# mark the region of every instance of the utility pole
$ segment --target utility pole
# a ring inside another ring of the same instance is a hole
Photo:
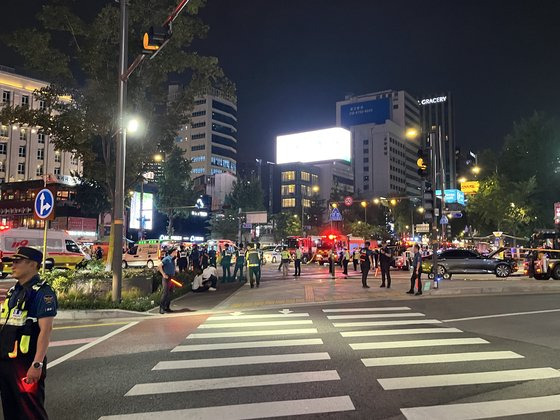
[[[430,150],[432,166],[430,181],[431,181],[433,194],[432,195],[433,198],[432,207],[434,213],[433,217],[432,226],[432,270],[434,274],[434,283],[435,287],[438,287],[438,283],[436,279],[438,272],[437,251],[438,247],[437,235],[438,237],[438,218],[436,214],[437,204],[437,197],[435,193],[436,189],[437,169],[437,162],[436,158],[437,156],[436,133],[434,129],[436,127],[433,127],[429,134],[430,144]]]
[[[126,80],[122,77],[125,73],[127,69],[128,41],[128,9],[127,0],[120,0],[120,47],[118,85],[118,111],[116,153],[116,162],[115,185],[113,220],[114,229],[113,240],[113,259],[112,263],[113,267],[112,298],[113,302],[120,302],[121,298],[122,280],[122,240],[124,232],[124,199],[126,140],[126,130],[124,126],[124,112],[126,105]]]
[[[441,126],[438,126],[438,142],[440,174],[441,201],[440,217],[443,217],[445,209],[445,176],[444,153],[444,146],[442,137],[441,132]],[[446,225],[441,224],[441,239],[443,243],[446,237]]]

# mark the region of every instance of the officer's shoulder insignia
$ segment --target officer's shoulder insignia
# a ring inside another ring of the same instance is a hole
[[[43,299],[46,304],[50,304],[54,302],[54,296],[52,295],[45,295],[43,298]]]

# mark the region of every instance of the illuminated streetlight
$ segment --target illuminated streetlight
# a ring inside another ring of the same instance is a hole
[[[136,118],[130,118],[127,124],[127,132],[131,133],[135,133],[138,132],[140,124],[139,120]]]
[[[316,193],[319,192],[320,188],[318,185],[314,185],[313,187],[312,185],[312,191]]]
[[[406,138],[410,139],[414,139],[418,137],[419,133],[419,131],[415,128],[410,128],[406,130],[405,134]]]
[[[392,206],[396,206],[397,202],[397,201],[396,199],[392,199],[391,198],[390,203]]]
[[[378,198],[374,198],[373,201],[373,203],[377,205],[378,204],[380,203],[380,199]]]
[[[479,166],[474,166],[471,170],[473,174],[478,175],[480,173],[481,169]]]
[[[154,161],[159,163],[160,162],[163,160],[163,155],[159,153],[158,153],[154,155],[153,158]]]
[[[466,177],[460,177],[458,180],[459,183],[463,183],[467,182],[467,181]]]
[[[423,214],[425,211],[426,210],[422,207],[420,207],[416,210],[421,214]]]
[[[366,206],[367,208],[367,202],[366,201],[362,201],[361,204],[361,206],[365,208]]]

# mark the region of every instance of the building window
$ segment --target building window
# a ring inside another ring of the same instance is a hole
[[[368,163],[369,162],[369,158],[368,157],[364,157],[363,159],[363,163]]]
[[[193,162],[201,162],[205,161],[206,157],[205,155],[197,155],[199,156],[195,156],[190,160]]]
[[[364,166],[363,169],[364,172],[369,172],[369,167],[368,166]]]
[[[218,169],[212,168],[210,172],[211,175],[219,174],[220,173],[224,173],[224,171],[220,169]]]
[[[36,176],[42,176],[43,174],[43,165],[38,165],[37,168],[36,172]]]
[[[55,167],[54,170],[54,175],[60,175],[61,173],[61,168],[59,167]]]
[[[21,105],[24,107],[29,107],[29,96],[27,95],[23,95],[21,99]]]
[[[7,151],[6,152],[7,148],[7,144],[5,143],[0,142],[0,155],[6,155]]]
[[[318,175],[313,174],[312,177],[312,184],[314,185],[318,185]]]
[[[19,164],[18,162],[17,173],[19,175],[24,175],[25,173],[25,163],[20,162]]]
[[[5,172],[5,163],[4,161],[0,161],[0,172]]]
[[[310,178],[310,173],[306,172],[303,172],[302,170],[301,175],[301,179],[302,181],[306,181],[309,182],[311,177]]]
[[[199,128],[204,127],[206,126],[206,122],[205,121],[201,122],[193,123],[191,126],[191,128]]]
[[[363,154],[369,154],[369,149],[363,149]]]
[[[70,160],[70,164],[73,165],[77,165],[78,163],[78,159],[76,155],[74,154],[72,154]]]
[[[282,181],[294,181],[295,179],[295,172],[293,171],[284,171],[286,172],[282,172]]]
[[[307,208],[311,207],[311,200],[307,199],[303,199],[303,205],[306,209]]]
[[[44,149],[41,148],[37,150],[37,160],[44,160]]]
[[[54,160],[56,163],[60,163],[61,161],[61,153],[57,151],[56,150]]]
[[[203,143],[202,145],[198,145],[194,146],[191,147],[191,151],[196,151],[205,150],[205,146]]]
[[[296,193],[295,192],[295,186],[294,184],[291,184],[287,185],[282,185],[281,190],[281,194],[284,196],[292,194]]]
[[[283,199],[282,200],[282,207],[285,208],[291,208],[295,207],[295,198],[285,198]]]
[[[46,137],[44,133],[40,132],[39,132],[37,136],[38,140],[39,145],[40,144],[44,144],[45,142],[45,137]]]
[[[206,115],[206,110],[202,110],[204,111],[197,111],[192,113],[192,117],[195,117],[202,116]]]
[[[363,188],[364,191],[369,190],[369,185],[365,184],[364,183]]]
[[[202,139],[206,137],[206,133],[196,133],[198,134],[193,134],[191,137],[192,140]]]
[[[206,103],[206,99],[196,99],[194,103],[196,105],[201,105]]]
[[[8,137],[9,131],[9,130],[8,126],[4,125],[1,125],[0,128],[0,137]]]
[[[11,101],[11,92],[9,91],[5,91],[4,89],[2,97],[2,102],[5,103],[10,103]]]
[[[18,156],[21,158],[25,158],[26,156],[26,146],[19,146]]]
[[[39,109],[43,111],[46,110],[46,102],[44,100],[40,100],[39,103]]]
[[[365,139],[364,138],[363,143],[364,146],[369,144],[369,139]]]
[[[25,141],[27,140],[27,130],[23,128],[20,131],[20,137],[19,135],[20,140]]]
[[[191,171],[191,173],[196,174],[200,174],[204,173],[204,168],[193,168]]]

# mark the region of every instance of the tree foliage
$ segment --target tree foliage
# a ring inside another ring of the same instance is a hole
[[[294,213],[288,212],[281,212],[273,216],[274,228],[274,236],[276,241],[278,242],[285,238],[289,236],[300,236],[302,232],[301,217]]]

